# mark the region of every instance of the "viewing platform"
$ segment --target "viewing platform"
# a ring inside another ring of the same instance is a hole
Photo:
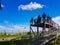
[[[42,18],[39,14],[38,18],[31,18],[30,23],[30,31],[31,35],[30,33],[30,40],[32,37],[31,38],[32,32],[34,34],[34,38],[37,37],[36,40],[37,41],[32,42],[31,40],[30,45],[44,45],[45,44],[56,37],[59,33],[60,35],[60,26],[54,22],[50,16],[47,16],[44,12],[42,16]],[[34,27],[38,27],[36,29],[36,32],[34,32],[35,29],[31,28]],[[39,30],[41,29],[39,29],[41,26],[42,30],[41,33]],[[46,29],[47,27],[48,31],[46,33]],[[48,34],[49,34],[48,36],[44,36]]]
[[[38,27],[43,27],[43,23],[40,23],[36,24],[31,24],[31,26]],[[45,27],[47,28],[51,27],[55,27],[54,26],[48,23],[45,23]]]

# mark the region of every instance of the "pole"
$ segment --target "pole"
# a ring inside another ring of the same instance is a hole
[[[39,27],[37,25],[37,39],[39,36]]]

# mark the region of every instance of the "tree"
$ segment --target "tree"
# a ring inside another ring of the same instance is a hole
[[[30,35],[31,33],[32,32],[27,32],[27,35]]]

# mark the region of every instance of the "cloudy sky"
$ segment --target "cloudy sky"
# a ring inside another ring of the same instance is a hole
[[[1,3],[2,1],[2,5],[0,5],[4,8],[1,10],[0,11],[0,31],[3,30],[8,30],[6,31],[11,30],[12,30],[16,32],[18,32],[21,31],[19,32],[23,31],[25,26],[28,28],[26,30],[30,29],[29,28],[29,22],[31,17],[37,17],[38,15],[42,15],[44,11],[47,15],[50,15],[54,21],[60,25],[60,0],[0,0]],[[18,31],[18,30],[19,30],[20,31]]]

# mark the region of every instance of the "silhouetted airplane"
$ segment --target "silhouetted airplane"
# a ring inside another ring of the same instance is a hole
[[[0,1],[0,10],[2,10],[2,3]]]

